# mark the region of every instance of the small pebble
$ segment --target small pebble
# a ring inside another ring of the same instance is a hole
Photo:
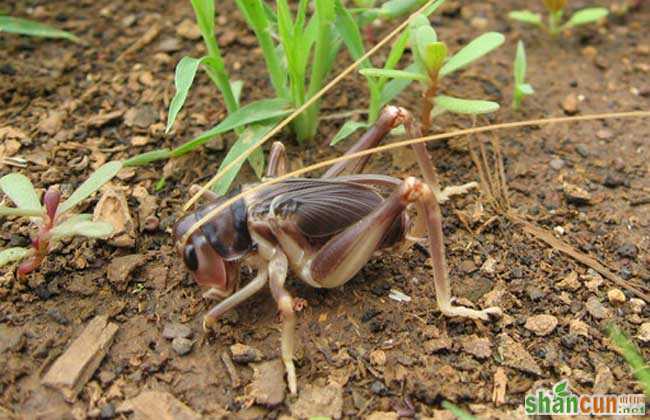
[[[607,295],[610,302],[610,303],[615,304],[621,304],[625,302],[626,298],[624,294],[620,289],[614,288],[608,291]]]
[[[47,314],[50,318],[56,322],[61,325],[67,325],[70,321],[61,313],[59,309],[55,308],[52,308],[48,309]]]
[[[263,359],[263,355],[261,351],[253,347],[238,343],[230,346],[233,361],[240,363],[245,363],[258,362]]]
[[[627,242],[629,243],[625,243],[618,247],[616,251],[620,256],[629,258],[633,259],[637,257],[638,251],[637,247],[635,244],[631,243]]]
[[[549,334],[557,327],[558,321],[556,317],[551,315],[545,314],[533,316],[527,319],[524,327],[530,331],[534,332],[537,336],[545,336]]]
[[[589,156],[589,151],[586,145],[581,143],[582,144],[577,144],[575,148],[577,153],[581,156],[581,157],[586,158]]]
[[[569,328],[570,335],[581,336],[589,338],[589,326],[584,322],[578,319],[573,319],[575,320],[570,321]]]
[[[192,334],[191,328],[186,325],[177,323],[167,323],[164,328],[162,333],[163,337],[167,339],[184,338],[189,338]]]
[[[176,353],[182,356],[188,354],[191,350],[193,345],[192,341],[185,338],[179,337],[175,337],[172,342],[172,347]]]
[[[99,417],[102,419],[111,419],[115,416],[116,412],[114,405],[112,403],[108,403],[102,407]]]
[[[465,260],[460,264],[460,268],[464,273],[469,274],[475,272],[478,268],[475,263],[471,260]]]
[[[190,19],[185,19],[177,26],[176,31],[178,35],[189,40],[197,40],[201,37],[201,33],[198,25]]]
[[[470,22],[471,26],[476,29],[483,30],[487,27],[489,21],[485,18],[480,16],[475,16],[477,17],[472,18]]]
[[[630,300],[630,304],[632,312],[636,314],[641,314],[643,311],[646,304],[642,299],[636,298],[631,298]]]
[[[609,130],[605,129],[601,129],[596,132],[596,136],[598,139],[605,140],[610,139],[613,137],[613,133]]]
[[[625,185],[625,181],[624,178],[618,175],[614,174],[608,174],[603,181],[603,185],[609,188],[616,188]]]
[[[609,317],[610,311],[602,305],[595,296],[591,296],[588,300],[586,304],[586,308],[591,316],[597,319],[605,319]]]
[[[371,385],[370,389],[373,394],[381,396],[385,396],[389,394],[390,392],[388,388],[380,381],[376,380]]]
[[[575,93],[571,93],[565,97],[562,102],[562,107],[566,115],[575,115],[578,111],[578,99]]]
[[[565,161],[559,158],[557,158],[550,161],[549,164],[550,167],[555,170],[561,170],[565,165]]]
[[[639,328],[637,338],[643,342],[645,343],[650,342],[650,322],[644,322]]]

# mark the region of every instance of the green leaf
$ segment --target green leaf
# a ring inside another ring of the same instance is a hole
[[[409,40],[410,34],[410,30],[407,28],[393,44],[390,51],[388,56],[384,65],[384,69],[394,69],[397,64],[401,58],[404,52]]]
[[[17,173],[12,173],[0,178],[0,189],[15,203],[18,208],[30,210],[37,210],[42,213],[42,207],[37,194],[30,180],[24,175]]]
[[[239,105],[244,82],[240,80],[236,80],[234,81],[230,81],[230,86],[234,97],[237,104]]]
[[[447,56],[447,52],[448,52],[446,44],[442,42],[434,42],[426,45],[420,49],[420,53],[424,63],[426,67],[429,72],[434,72],[438,71],[443,64]]]
[[[347,120],[342,126],[331,141],[329,145],[333,146],[338,143],[345,139],[359,129],[364,128],[368,128],[369,124],[365,122],[360,122],[351,120]]]
[[[27,256],[30,250],[27,248],[17,247],[8,248],[0,251],[0,267],[8,264],[14,261],[20,260]]]
[[[491,101],[462,99],[443,95],[435,96],[435,105],[452,113],[465,114],[481,114],[493,112],[499,109],[499,105],[496,103]]]
[[[72,193],[70,197],[59,206],[57,210],[57,214],[62,214],[72,208],[98,190],[115,176],[123,166],[123,161],[112,161],[105,164],[99,168],[92,174]]]
[[[12,216],[35,217],[42,217],[43,211],[39,209],[29,209],[8,207],[4,206],[0,206],[0,216]]]
[[[389,0],[382,4],[380,11],[381,16],[386,19],[394,19],[402,16],[410,12],[416,8],[419,7],[427,1],[425,0]]]
[[[530,95],[534,94],[534,91],[533,87],[529,84],[526,83],[518,85],[518,88],[521,94],[526,95]]]
[[[175,72],[175,94],[170,103],[166,129],[166,134],[170,131],[176,119],[177,115],[183,106],[194,79],[199,66],[207,57],[196,58],[184,56],[177,64]]]
[[[90,220],[74,219],[76,220],[70,219],[68,221],[56,226],[51,230],[52,239],[59,239],[64,237],[81,236],[92,238],[108,238],[114,230],[113,224],[103,221],[98,221],[94,222]]]
[[[54,38],[60,38],[69,40],[78,43],[82,42],[80,38],[69,32],[65,31],[37,22],[26,19],[7,16],[0,16],[0,32],[6,32],[37,37]]]
[[[527,64],[525,50],[523,42],[520,40],[517,44],[516,54],[514,64],[514,76],[516,84],[520,84],[524,82],[525,78]]]
[[[439,75],[440,78],[444,77],[465,66],[493,50],[503,44],[506,38],[501,34],[496,32],[488,32],[476,38],[458,52],[451,57],[449,59],[440,70]]]
[[[411,84],[413,80],[397,79],[392,79],[382,88],[381,95],[380,106],[383,106],[389,103]],[[416,63],[412,63],[403,70],[410,72],[421,72],[420,66]]]
[[[534,13],[527,10],[522,10],[518,11],[513,11],[508,14],[508,17],[511,19],[522,22],[539,26],[542,26],[542,18],[540,14]]]
[[[335,28],[345,43],[353,59],[357,60],[363,56],[365,52],[361,32],[356,22],[351,14],[340,1],[342,0],[336,0],[335,3],[336,18],[335,23]],[[370,67],[368,60],[364,60],[361,65],[362,68]]]
[[[430,5],[426,7],[424,11],[421,13],[427,16],[428,16],[435,12],[446,0],[437,0]]]
[[[249,124],[259,122],[286,115],[292,112],[289,102],[282,98],[274,98],[257,101],[249,104],[243,107],[229,115],[220,123],[216,126],[175,149],[171,153],[172,157],[177,157],[194,150],[201,145],[209,141],[217,135],[225,133],[239,127],[245,126]]]
[[[269,125],[253,125],[246,128],[229,150],[226,156],[219,167],[219,172],[243,153],[250,147],[254,145],[259,145],[260,140],[274,127],[274,123]],[[231,168],[213,187],[213,191],[221,195],[225,194],[235,178],[241,167],[242,161]]]
[[[423,74],[409,71],[401,70],[394,70],[374,68],[370,68],[366,69],[363,69],[358,72],[367,77],[384,77],[394,79],[410,80],[411,81],[416,80],[425,82],[428,81],[428,77]]]
[[[171,158],[171,151],[166,148],[143,153],[132,157],[123,162],[123,166],[126,167],[143,166],[155,161],[167,159]]]
[[[595,7],[597,8],[586,8],[578,11],[574,13],[564,26],[567,27],[573,27],[577,26],[582,25],[596,21],[608,15],[609,11],[605,8]]]
[[[448,401],[443,401],[442,407],[449,411],[459,420],[476,420],[476,417],[473,416],[454,404]]]

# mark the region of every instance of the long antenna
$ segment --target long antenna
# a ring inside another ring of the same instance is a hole
[[[214,217],[233,203],[241,198],[265,187],[302,174],[340,162],[376,153],[410,145],[460,136],[503,129],[508,129],[529,126],[605,119],[650,117],[650,111],[633,111],[629,112],[606,113],[567,117],[561,117],[512,122],[476,127],[411,139],[401,141],[364,150],[317,163],[269,180],[253,186],[227,200],[208,213],[194,224],[181,238],[182,243],[186,243],[190,236],[202,225]]]

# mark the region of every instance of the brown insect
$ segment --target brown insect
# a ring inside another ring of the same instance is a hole
[[[469,185],[439,191],[434,170],[424,144],[413,145],[427,183],[410,176],[403,180],[384,175],[360,174],[370,156],[348,160],[332,166],[320,179],[295,178],[282,181],[246,195],[196,230],[186,242],[177,244],[184,261],[199,285],[207,289],[205,297],[224,299],[204,316],[204,327],[208,327],[222,315],[259,291],[268,283],[283,319],[281,346],[290,392],[297,393],[297,383],[293,361],[295,326],[295,315],[292,297],[284,287],[289,269],[297,278],[314,287],[331,288],[346,284],[369,260],[375,251],[388,248],[404,241],[412,224],[406,210],[411,204],[417,207],[417,218],[412,225],[426,227],[429,249],[433,264],[435,290],[439,309],[445,315],[487,320],[490,315],[500,315],[500,309],[495,307],[479,310],[453,305],[447,272],[439,201],[443,201],[456,190],[465,191]],[[401,108],[387,106],[377,121],[347,153],[363,150],[375,146],[391,130],[403,123],[411,137],[420,137],[420,130],[409,113]],[[213,202],[179,220],[174,229],[175,238],[182,238],[194,224],[228,197],[215,197]],[[286,173],[286,158],[283,145],[277,141],[271,148],[267,176],[275,177]],[[257,270],[255,278],[240,289],[239,280],[241,263]]]

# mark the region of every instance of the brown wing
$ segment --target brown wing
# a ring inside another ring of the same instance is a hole
[[[364,185],[332,179],[327,180],[321,179],[296,178],[275,184],[254,196],[249,203],[254,214],[260,215],[272,213],[293,219],[301,233],[307,237],[315,239],[330,237],[356,222],[374,210],[384,198],[372,188]]]

